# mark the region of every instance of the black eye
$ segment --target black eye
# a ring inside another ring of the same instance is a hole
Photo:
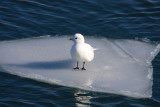
[[[75,39],[77,39],[76,37]]]

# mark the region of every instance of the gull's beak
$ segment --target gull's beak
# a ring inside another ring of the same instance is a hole
[[[73,40],[71,37],[69,40]]]

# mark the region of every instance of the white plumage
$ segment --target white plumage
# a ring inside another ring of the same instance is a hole
[[[73,60],[77,61],[77,67],[73,69],[79,69],[78,64],[78,62],[83,62],[83,66],[82,70],[85,70],[84,66],[85,62],[89,62],[93,60],[94,58],[94,51],[95,49],[91,46],[89,44],[85,43],[83,35],[82,35],[78,33],[77,33],[69,40],[73,40],[74,42],[73,46],[72,47],[70,52]]]

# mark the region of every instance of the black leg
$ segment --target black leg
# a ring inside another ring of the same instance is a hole
[[[83,66],[82,70],[86,70],[84,67],[85,63],[86,62],[83,62]]]
[[[79,69],[78,64],[78,60],[77,62],[77,67],[72,69],[75,69],[73,70]]]

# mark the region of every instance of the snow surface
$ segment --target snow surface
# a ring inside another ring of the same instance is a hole
[[[100,38],[86,38],[86,42],[90,44],[95,48],[99,48],[95,52],[95,57],[93,61],[85,64],[87,71],[75,70],[71,69],[76,66],[76,62],[71,61],[70,50],[73,42],[69,41],[69,37],[50,37],[48,38],[42,38],[22,40],[6,41],[0,43],[0,68],[5,72],[45,82],[50,83],[66,86],[78,88],[86,90],[124,95],[137,98],[147,98],[152,96],[152,88],[153,78],[152,76],[153,70],[151,62],[160,50],[160,45],[156,45],[151,43],[142,42],[133,40],[119,40]],[[82,66],[82,64],[79,65]]]

